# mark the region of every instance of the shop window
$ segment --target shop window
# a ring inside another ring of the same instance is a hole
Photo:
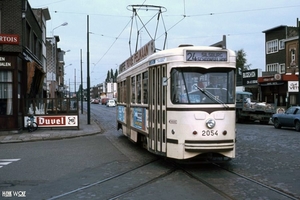
[[[12,101],[12,90],[13,86],[12,81],[12,72],[10,71],[0,71],[0,115],[11,115],[13,114]]]
[[[296,100],[297,100],[297,96],[295,95],[290,95],[290,105],[297,105]]]

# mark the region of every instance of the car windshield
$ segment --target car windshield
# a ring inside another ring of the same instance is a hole
[[[186,68],[173,68],[171,72],[171,100],[173,104],[227,104],[234,103],[234,82],[235,84],[234,70],[226,68],[215,68],[210,70],[201,68],[188,67]]]

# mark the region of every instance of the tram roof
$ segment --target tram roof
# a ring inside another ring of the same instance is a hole
[[[235,52],[233,50],[221,48],[222,47],[206,46],[196,46],[188,45],[186,46],[181,46],[164,50],[158,51],[150,55],[146,58],[140,62],[133,65],[134,66],[129,67],[129,69],[120,73],[119,75],[130,71],[134,69],[138,66],[140,66],[152,60],[154,60],[158,58],[165,58],[175,56],[184,56],[184,54],[185,52],[190,50],[191,51],[228,51],[229,53],[229,57],[235,56]]]
[[[165,50],[159,51],[149,56],[148,59],[149,60],[153,59],[153,57],[161,57],[169,55],[181,55],[183,54],[185,50],[196,50],[201,51],[208,50],[206,51],[213,50],[226,50],[231,52],[234,53],[232,50],[228,49],[224,49],[219,47],[207,46],[179,46],[179,47],[167,49]]]

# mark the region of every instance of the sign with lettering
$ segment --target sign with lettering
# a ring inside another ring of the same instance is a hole
[[[257,85],[258,83],[258,69],[254,69],[252,70],[244,70],[242,73],[242,80],[243,86],[252,85]]]
[[[129,58],[125,61],[119,66],[119,73],[121,73],[126,70],[133,66],[155,52],[155,44],[154,40],[152,40],[146,44],[140,49],[136,52]]]
[[[19,35],[7,34],[0,34],[0,44],[6,44],[19,45],[20,41],[20,39]]]
[[[225,51],[197,51],[187,50],[186,53],[186,61],[227,61],[227,52]]]
[[[299,82],[297,81],[288,81],[288,92],[298,92],[299,90]]]
[[[11,67],[12,66],[11,62],[6,62],[6,58],[1,56],[0,57],[0,67]]]
[[[46,115],[44,116],[35,116],[35,121],[38,125],[38,127],[74,127],[78,126],[79,122],[78,121],[78,116],[76,115],[64,115],[50,116]],[[25,125],[27,121],[27,117],[25,117]]]

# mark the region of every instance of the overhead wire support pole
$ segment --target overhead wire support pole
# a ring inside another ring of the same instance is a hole
[[[90,65],[89,58],[90,60],[89,55],[89,33],[90,35],[89,28],[89,15],[87,15],[87,124],[90,124],[90,71],[89,67],[90,69],[89,63]]]
[[[81,114],[83,114],[83,78],[82,63],[82,49],[80,49],[80,59],[81,73],[81,84],[80,93],[81,107]]]

